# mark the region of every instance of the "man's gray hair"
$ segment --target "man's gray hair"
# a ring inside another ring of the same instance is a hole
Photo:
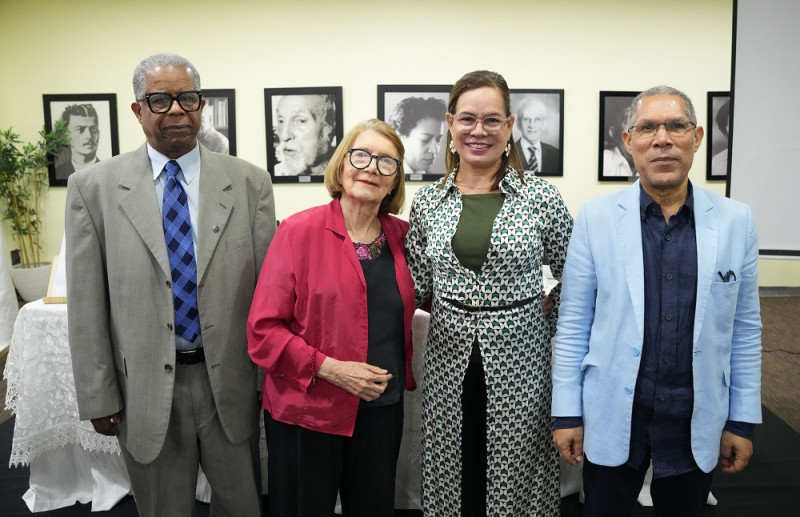
[[[187,69],[191,69],[195,84],[194,85],[194,90],[201,90],[201,81],[199,72],[189,60],[179,55],[166,53],[162,53],[152,55],[142,60],[137,66],[133,75],[133,88],[136,101],[143,99],[146,92],[146,72],[150,69],[163,66],[173,66]]]
[[[681,91],[669,86],[664,85],[660,85],[648,89],[638,94],[633,100],[630,106],[629,111],[624,130],[627,131],[634,123],[636,119],[638,106],[639,101],[647,97],[658,95],[670,95],[677,96],[684,100],[686,110],[686,114],[689,120],[697,125],[697,119],[694,107],[689,97]]]

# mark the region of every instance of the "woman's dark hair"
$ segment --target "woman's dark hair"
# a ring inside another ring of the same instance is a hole
[[[428,118],[444,121],[446,106],[444,101],[436,98],[409,97],[400,101],[395,107],[388,120],[389,123],[396,132],[403,136],[408,136],[421,120]]]
[[[484,87],[494,88],[500,92],[503,98],[506,117],[511,116],[511,105],[509,88],[505,79],[499,73],[483,70],[468,72],[456,82],[451,92],[448,104],[448,112],[451,116],[455,115],[456,105],[461,95],[466,92]],[[519,153],[512,138],[509,139],[510,151],[507,157],[503,152],[501,165],[495,176],[494,186],[497,187],[505,175],[509,164],[514,168],[521,179],[524,183],[523,168]],[[449,131],[446,138],[446,150],[445,162],[447,170],[441,184],[442,186],[449,175],[460,164],[460,159],[457,153],[453,153],[448,150],[453,139]]]

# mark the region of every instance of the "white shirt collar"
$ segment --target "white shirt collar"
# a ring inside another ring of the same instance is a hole
[[[183,180],[186,184],[190,184],[199,176],[200,166],[200,154],[199,145],[196,145],[191,151],[176,159],[181,169],[183,176]],[[156,150],[147,142],[147,149],[149,158],[150,158],[154,181],[160,176],[166,164],[170,159]]]
[[[532,147],[534,148],[536,152],[542,151],[541,150],[541,142],[540,140],[533,144],[531,143],[523,137],[521,139],[521,145],[526,153],[526,155],[529,151],[529,148]]]

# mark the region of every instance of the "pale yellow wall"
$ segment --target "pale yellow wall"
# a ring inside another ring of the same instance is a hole
[[[79,93],[117,93],[121,152],[132,150],[144,142],[141,130],[128,107],[132,98],[131,72],[141,58],[155,52],[176,52],[190,58],[201,72],[204,88],[236,88],[238,156],[266,167],[263,87],[343,86],[344,128],[376,114],[376,84],[451,84],[466,71],[487,68],[503,73],[512,88],[563,88],[565,92],[565,176],[553,179],[574,214],[583,199],[620,188],[625,184],[597,182],[599,90],[638,90],[666,82],[686,91],[694,100],[702,122],[706,116],[706,92],[729,89],[731,50],[732,0],[676,0],[660,3],[631,0],[603,1],[469,0],[407,0],[403,2],[348,0],[235,0],[221,1],[0,0],[0,128],[12,126],[26,138],[33,138],[43,123],[42,94]],[[275,185],[278,218],[329,199],[322,185]],[[64,222],[65,188],[51,188],[47,196],[45,256],[58,253]],[[761,286],[800,286],[800,260],[761,260]],[[697,153],[691,181],[724,194],[724,183],[705,181],[705,145]],[[408,201],[421,184],[410,183]]]

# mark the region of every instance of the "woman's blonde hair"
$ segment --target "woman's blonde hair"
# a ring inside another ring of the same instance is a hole
[[[379,213],[399,214],[402,208],[405,198],[405,176],[403,166],[404,147],[400,138],[392,127],[385,122],[378,119],[370,119],[359,123],[350,129],[334,152],[326,168],[324,175],[325,186],[332,198],[341,198],[343,189],[342,182],[342,175],[345,162],[348,157],[348,151],[353,145],[358,136],[367,131],[373,131],[387,137],[392,143],[399,154],[400,166],[394,176],[395,184],[391,191],[381,202]]]

